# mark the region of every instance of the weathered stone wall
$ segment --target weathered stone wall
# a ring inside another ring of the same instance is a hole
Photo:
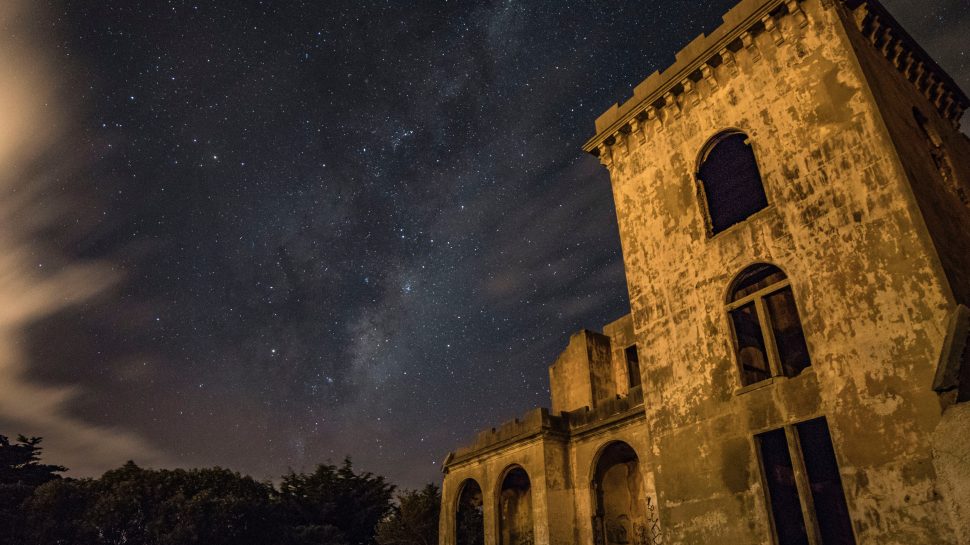
[[[554,410],[537,409],[512,422],[478,433],[473,444],[455,451],[445,463],[446,474],[442,488],[441,545],[455,545],[455,519],[462,483],[473,478],[482,488],[486,544],[496,545],[516,540],[521,534],[522,516],[513,517],[517,522],[501,523],[503,512],[523,502],[511,501],[508,492],[504,502],[500,483],[511,467],[522,467],[532,480],[531,498],[534,542],[541,545],[567,545],[593,542],[592,521],[595,514],[595,498],[592,488],[595,466],[605,446],[617,441],[625,442],[641,457],[646,457],[650,443],[647,438],[641,395],[617,395],[618,382],[627,383],[625,364],[619,377],[615,358],[623,358],[622,349],[633,343],[632,321],[626,316],[604,327],[606,335],[584,330],[571,336],[569,344],[550,369]],[[646,465],[637,463],[635,476],[628,475],[640,488],[642,502],[650,499],[636,523],[652,533],[657,517],[653,476]],[[562,406],[571,407],[571,411],[555,410]],[[524,511],[513,509],[520,516]]]
[[[611,356],[611,345],[609,337],[592,331],[584,330],[572,335],[566,348],[549,369],[552,410],[553,414],[574,410],[584,407],[594,408],[599,400],[615,397],[617,388]]]
[[[720,65],[627,134],[619,133],[605,160],[610,165],[638,345],[661,516],[669,543],[766,542],[770,531],[753,434],[817,416],[827,416],[858,542],[883,544],[954,543],[952,528],[936,493],[928,439],[940,418],[939,406],[930,386],[949,308],[955,303],[890,137],[840,18],[841,3],[809,0],[800,4],[807,23],[794,16],[771,17],[772,28],[748,35],[731,62]],[[814,366],[794,379],[778,377],[756,389],[742,389],[724,302],[731,279],[746,266],[758,261],[778,264],[790,278]],[[731,127],[749,134],[763,177],[770,207],[711,238],[695,176],[699,152],[710,137]]]
[[[970,543],[970,470],[970,443],[967,432],[970,428],[970,403],[963,403],[948,408],[944,413],[941,421],[933,436],[933,450],[935,467],[940,479],[939,490],[946,500],[949,513],[956,526],[957,538],[956,543]]]
[[[915,80],[919,69],[908,66],[905,51],[897,55],[896,44],[891,41],[873,43],[870,34],[879,34],[869,19],[876,16],[884,29],[890,26],[886,12],[863,5],[854,11],[841,10],[850,40],[871,93],[879,109],[879,116],[890,136],[903,171],[910,182],[906,192],[912,196],[934,245],[957,302],[966,305],[970,294],[970,160],[970,140],[951,122],[940,115],[938,103],[944,102],[946,98],[938,99],[938,89],[925,83],[929,75],[920,76],[925,82],[919,85],[905,78],[907,67]],[[921,129],[914,115],[914,107],[924,116],[927,127]],[[890,33],[899,28],[896,23]]]
[[[603,327],[603,333],[611,339],[613,378],[616,385],[616,394],[620,396],[626,396],[629,392],[630,379],[628,375],[627,368],[625,349],[636,342],[632,318],[629,314]]]

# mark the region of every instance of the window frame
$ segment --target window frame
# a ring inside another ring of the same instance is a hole
[[[831,428],[828,424],[828,419],[823,416],[816,417],[758,431],[751,436],[758,464],[764,505],[767,515],[770,534],[770,544],[779,545],[779,535],[772,504],[769,482],[759,436],[777,430],[784,430],[789,456],[792,462],[795,484],[809,545],[824,545],[816,512],[814,494],[806,465],[800,435],[797,426],[815,420],[822,420],[825,424],[832,446],[836,464],[841,478],[842,471],[834,441],[831,440]],[[842,493],[846,508],[849,508],[848,498],[845,494],[845,484],[842,480]],[[859,545],[854,525],[850,524],[853,542]]]
[[[725,305],[726,316],[731,333],[731,347],[741,387],[736,393],[742,393],[771,383],[778,378],[793,378],[785,374],[778,348],[774,325],[766,301],[767,297],[785,289],[790,289],[807,350],[809,364],[799,372],[798,376],[813,368],[811,353],[800,310],[794,288],[787,273],[778,266],[765,262],[759,262],[746,267],[739,272],[731,283],[727,297],[728,301]],[[731,312],[753,303],[764,343],[769,373],[769,378],[747,384],[743,381],[745,373],[738,348],[740,341]],[[746,271],[760,264],[775,267],[785,275],[784,279],[735,300],[730,300],[736,289],[737,279]]]
[[[761,147],[757,146],[749,131],[738,127],[727,127],[718,131],[705,140],[696,158],[692,174],[699,206],[708,239],[712,239],[731,231],[759,216],[774,206],[768,190],[768,185],[759,157],[761,153]],[[765,206],[755,211],[743,219],[716,232],[714,230],[714,222],[710,207],[710,202],[705,183],[700,175],[702,168],[713,150],[725,139],[733,135],[741,135],[745,137],[744,143],[751,149],[755,166],[765,198]]]

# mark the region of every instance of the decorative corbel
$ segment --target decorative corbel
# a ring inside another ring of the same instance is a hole
[[[645,129],[641,121],[641,117],[643,114],[641,113],[634,117],[630,122],[631,130],[631,134],[635,135],[637,143],[641,145],[645,142],[645,138],[646,136],[644,130]]]
[[[786,0],[786,5],[789,12],[795,19],[796,22],[799,27],[804,27],[808,24],[808,20],[806,14],[801,8],[797,0]]]
[[[707,82],[711,90],[718,88],[718,83],[713,70],[710,65],[704,63],[700,69],[702,76]]]
[[[908,52],[905,47],[903,40],[898,40],[894,48],[892,57],[891,59],[895,67],[902,72],[904,72],[906,66]]]
[[[773,17],[769,14],[762,17],[762,22],[764,25],[766,30],[772,38],[775,44],[779,45],[784,42],[784,37],[778,28]]]
[[[663,98],[665,106],[664,110],[669,113],[672,108],[674,117],[679,117],[681,113],[681,105],[677,98],[669,91],[663,94]]]
[[[879,34],[883,30],[884,30],[881,22],[877,15],[873,15],[870,20],[870,29],[867,35],[867,39],[873,44],[877,42]]]
[[[722,60],[722,65],[726,67],[731,75],[734,76],[738,75],[739,71],[734,52],[733,52],[726,48],[720,49],[719,55]]]
[[[895,39],[893,29],[888,26],[885,31],[882,35],[883,43],[880,49],[881,53],[886,57],[889,58],[890,54],[890,50],[891,46],[895,43]]]
[[[761,58],[761,53],[757,45],[751,32],[746,31],[740,35],[744,47],[750,54],[753,62],[758,62]]]
[[[598,157],[601,164],[605,167],[612,173],[613,165],[613,160],[611,147],[606,145],[605,143],[601,143],[598,147],[599,152]]]
[[[692,106],[698,104],[699,100],[699,95],[696,88],[694,81],[689,78],[685,78],[681,84],[684,89],[683,94],[686,99],[689,99],[689,101]]]
[[[653,123],[656,132],[661,132],[663,129],[663,123],[659,113],[657,109],[652,106],[648,106],[645,110],[646,120]]]

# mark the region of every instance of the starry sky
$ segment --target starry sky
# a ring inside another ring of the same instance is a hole
[[[73,475],[96,475],[131,458],[145,466],[226,466],[264,479],[350,455],[357,465],[409,488],[440,479],[440,464],[448,451],[470,440],[474,432],[548,403],[547,368],[575,329],[599,327],[627,313],[627,297],[607,172],[580,150],[598,115],[654,70],[671,64],[675,52],[703,30],[713,28],[734,1],[357,1],[3,0],[0,11],[0,434],[44,435],[48,460],[70,466]],[[966,34],[970,17],[961,0],[887,1],[888,7],[965,88],[970,87]]]

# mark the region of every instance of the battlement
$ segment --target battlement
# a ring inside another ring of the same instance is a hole
[[[638,387],[631,390],[627,396],[618,396],[601,404],[594,408],[586,407],[563,413],[559,416],[551,415],[546,408],[533,409],[520,418],[506,422],[499,426],[480,431],[472,444],[458,449],[448,455],[443,466],[446,470],[449,466],[513,444],[519,444],[531,438],[552,435],[567,439],[570,435],[588,431],[634,414],[643,415],[643,396],[642,389]]]
[[[968,97],[945,71],[935,63],[932,59],[879,2],[872,0],[854,0],[846,3],[853,11],[853,18],[857,28],[882,55],[935,106],[939,114],[957,129],[963,114],[970,104]]]
[[[633,97],[621,104],[614,104],[595,121],[596,135],[584,145],[583,150],[597,156],[608,166],[611,162],[610,147],[636,133],[642,142],[644,124],[656,123],[660,131],[671,116],[677,117],[685,107],[698,101],[698,84],[704,80],[709,89],[717,88],[719,80],[739,74],[738,58],[744,54],[756,63],[763,55],[759,48],[765,45],[779,45],[792,38],[794,30],[808,25],[808,19],[800,4],[806,0],[743,0],[723,16],[723,23],[708,35],[701,34],[675,55],[675,62],[665,70],[655,72],[634,88]],[[825,6],[837,1],[843,2],[851,11],[857,27],[882,54],[935,105],[942,116],[956,126],[970,102],[963,92],[877,1],[873,0],[820,0]],[[793,24],[779,25],[784,18],[793,18]],[[766,33],[772,40],[755,39]]]
[[[557,433],[565,435],[568,431],[564,418],[550,415],[549,410],[545,408],[537,408],[528,412],[522,417],[506,422],[499,426],[480,431],[472,444],[458,449],[447,456],[445,467],[452,463],[463,460],[509,443],[517,443],[528,438],[546,433]]]

